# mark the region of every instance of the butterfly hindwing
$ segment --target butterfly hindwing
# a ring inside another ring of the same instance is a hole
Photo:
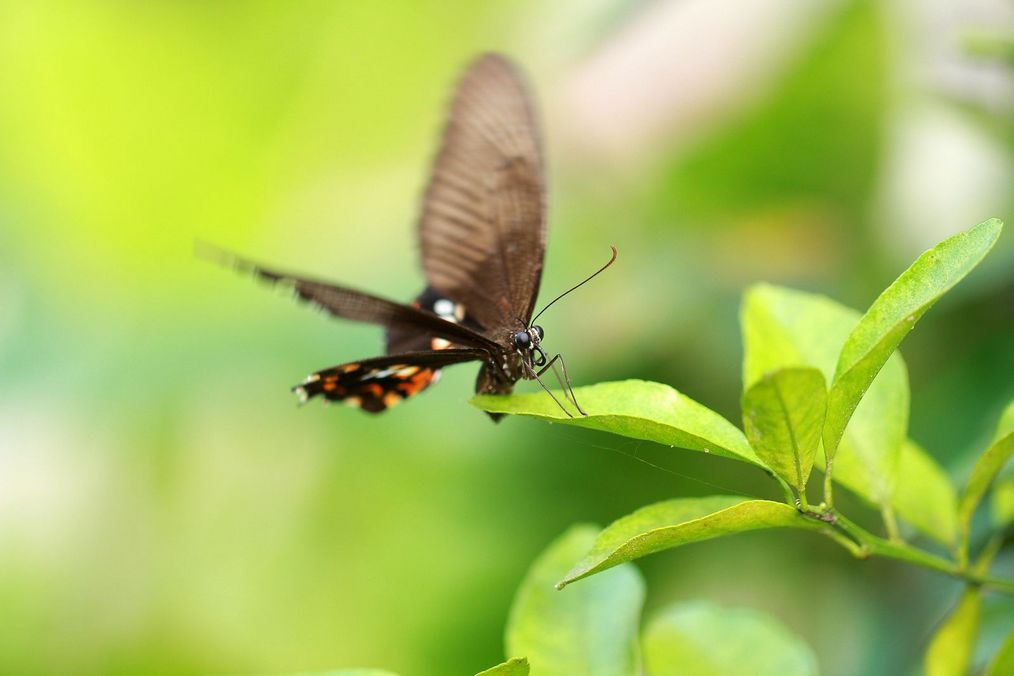
[[[379,413],[422,391],[438,380],[442,366],[485,358],[486,353],[480,350],[460,349],[450,349],[438,351],[418,352],[392,355],[343,364],[314,373],[293,389],[302,402],[319,396],[329,401],[339,401],[372,413]]]

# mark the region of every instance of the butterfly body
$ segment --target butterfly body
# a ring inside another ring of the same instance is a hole
[[[519,379],[535,379],[558,362],[567,376],[560,354],[548,361],[541,345],[545,333],[531,321],[540,282],[545,248],[545,215],[541,145],[530,98],[518,70],[503,56],[488,54],[475,59],[458,84],[429,185],[425,191],[418,229],[422,265],[428,285],[414,301],[405,305],[345,287],[275,270],[214,249],[209,255],[275,284],[291,286],[296,296],[336,317],[379,324],[386,328],[386,355],[316,371],[293,389],[302,401],[317,397],[345,403],[372,413],[381,412],[436,383],[443,366],[472,361],[481,362],[475,392],[483,394],[509,394]]]

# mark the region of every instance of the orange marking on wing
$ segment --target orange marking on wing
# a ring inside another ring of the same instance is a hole
[[[372,395],[376,398],[380,398],[384,392],[383,388],[379,384],[375,383],[371,383],[364,385],[362,389],[366,392]]]
[[[423,390],[435,380],[435,374],[433,370],[429,369],[421,369],[405,378],[396,384],[396,388],[403,393],[405,397],[409,397]]]

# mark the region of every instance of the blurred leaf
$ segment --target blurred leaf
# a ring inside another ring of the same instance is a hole
[[[709,496],[700,498],[679,498],[646,506],[614,522],[601,532],[588,549],[580,553],[584,557],[569,570],[559,583],[560,587],[620,564],[657,552],[691,543],[737,533],[761,529],[784,527],[798,528],[816,531],[826,531],[826,525],[804,516],[795,509],[783,503],[764,500],[751,500],[733,496]]]
[[[678,165],[665,174],[652,201],[669,224],[673,213],[688,214],[693,221],[711,223],[721,216],[755,212],[771,205],[829,203],[833,212],[845,212],[846,218],[859,220],[876,183],[884,114],[887,65],[881,3],[864,0],[847,2],[798,50],[798,57],[788,66],[784,80],[761,94],[764,98],[730,123],[718,127],[717,133],[678,158]],[[834,158],[834,171],[828,171],[828,158]]]
[[[512,658],[506,662],[476,674],[476,676],[529,676],[529,663],[527,658]]]
[[[1014,523],[1014,472],[1004,472],[995,482],[991,495],[991,521],[995,529],[1002,529]]]
[[[1010,65],[1014,65],[1014,36],[995,31],[980,30],[968,30],[961,38],[961,44],[964,52],[970,56],[986,60],[993,60]]]
[[[632,676],[638,673],[637,633],[644,592],[640,573],[632,566],[623,566],[581,587],[561,593],[553,585],[566,571],[569,565],[589,548],[595,539],[597,528],[587,525],[573,527],[551,544],[533,565],[516,593],[506,632],[506,653],[528,655],[533,676],[557,676],[563,674],[587,674],[591,676]]]
[[[576,398],[588,415],[569,418],[549,396],[542,392],[532,394],[505,396],[480,395],[473,398],[472,403],[485,411],[531,416],[572,425],[611,432],[624,436],[746,461],[764,467],[740,430],[723,417],[664,384],[638,380],[628,380],[575,388]],[[565,402],[563,392],[557,392],[557,397]]]
[[[991,445],[974,465],[965,490],[958,504],[958,519],[962,551],[967,551],[968,538],[972,519],[976,508],[996,475],[1014,452],[1014,402],[1010,402],[1002,414]]]
[[[966,231],[945,240],[923,254],[877,298],[846,340],[840,355],[828,397],[828,408],[823,438],[825,453],[832,459],[850,418],[876,376],[900,343],[926,311],[945,293],[975,268],[997,241],[1003,225],[998,219],[990,219]]]
[[[816,657],[810,647],[773,617],[752,609],[724,607],[708,601],[697,601],[671,606],[652,619],[645,632],[642,641],[646,673],[655,676],[809,676],[818,674]]]
[[[378,669],[364,668],[352,668],[350,669],[342,669],[334,671],[312,672],[300,672],[288,674],[285,676],[398,676],[392,672]]]
[[[743,419],[747,436],[758,457],[803,495],[818,446],[825,412],[827,391],[823,376],[819,370],[809,367],[791,367],[769,373],[747,390],[743,397]]]
[[[986,672],[986,676],[1008,676],[1014,673],[1014,631],[1010,631],[1000,648],[988,666]]]
[[[964,676],[967,672],[978,630],[981,611],[981,594],[978,589],[969,587],[965,589],[953,613],[946,618],[933,637],[925,655],[925,676]]]
[[[942,544],[950,547],[955,544],[957,531],[957,492],[943,468],[919,446],[909,439],[902,446],[898,467],[898,475],[902,480],[898,482],[891,502],[899,514],[919,530]]]
[[[826,297],[774,286],[761,284],[747,289],[741,310],[741,323],[744,345],[743,378],[747,388],[769,371],[792,366],[805,365],[817,368],[830,380],[842,345],[859,320],[861,314]],[[909,401],[909,390],[906,367],[899,353],[894,353],[877,376],[848,424],[835,461],[834,480],[876,506],[892,505],[899,515],[922,529],[923,518],[921,511],[912,512],[908,501],[895,504],[892,497],[899,456],[906,436]]]

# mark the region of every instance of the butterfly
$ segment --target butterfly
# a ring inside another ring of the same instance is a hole
[[[386,329],[386,355],[318,370],[292,389],[302,402],[315,398],[343,402],[371,413],[381,412],[421,392],[438,380],[442,368],[464,362],[481,362],[475,389],[479,394],[508,394],[520,379],[536,380],[568,415],[572,415],[540,378],[552,368],[568,400],[585,416],[574,395],[561,354],[548,358],[542,346],[546,332],[531,319],[541,280],[546,238],[543,156],[532,102],[519,70],[504,56],[486,53],[471,63],[456,87],[431,178],[424,195],[417,231],[427,286],[410,304],[401,304],[343,286],[287,273],[206,246],[198,253],[276,284],[289,285],[297,297],[336,317],[383,325]],[[552,301],[544,310],[612,264],[617,255],[614,247],[609,262],[591,276]]]

